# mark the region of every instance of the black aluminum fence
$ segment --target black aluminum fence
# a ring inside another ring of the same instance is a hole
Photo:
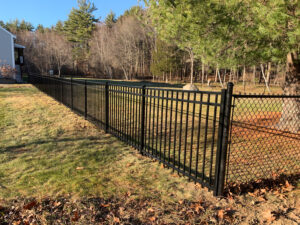
[[[169,89],[152,88],[143,86],[131,86],[127,84],[102,83],[83,80],[64,79],[46,76],[30,75],[29,81],[42,91],[49,95],[110,133],[137,149],[143,154],[158,160],[175,171],[213,190],[215,195],[223,195],[225,185],[229,186],[233,183],[244,183],[265,178],[271,178],[278,174],[299,174],[300,154],[299,131],[297,125],[290,122],[289,126],[283,126],[281,122],[288,105],[292,108],[291,103],[299,104],[299,96],[262,96],[232,95],[233,86],[230,82],[227,88],[220,92],[188,91]],[[295,115],[300,112],[296,110]]]
[[[265,179],[274,179],[282,174],[287,175],[299,175],[300,171],[300,96],[258,95],[233,95],[233,106],[231,124],[230,146],[228,151],[226,180],[227,184],[248,183],[254,181]]]
[[[29,81],[39,89],[101,127],[105,130],[137,149],[143,154],[156,159],[163,163],[168,167],[213,190],[215,195],[222,195],[224,187],[226,154],[230,112],[230,105],[232,93],[232,85],[229,85],[229,90],[222,90],[222,92],[198,92],[169,89],[163,89],[107,83],[94,83],[90,81],[66,79],[35,75],[29,75]]]

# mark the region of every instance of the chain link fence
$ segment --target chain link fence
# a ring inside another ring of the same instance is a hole
[[[282,174],[287,175],[300,174],[300,96],[252,95],[233,95],[233,104],[231,126],[230,143],[227,160],[227,172],[226,181],[227,185],[236,184],[247,183],[264,179],[274,179]]]

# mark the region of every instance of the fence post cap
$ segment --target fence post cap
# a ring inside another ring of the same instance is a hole
[[[235,85],[231,82],[228,82],[227,85],[228,89],[230,87],[231,88]]]

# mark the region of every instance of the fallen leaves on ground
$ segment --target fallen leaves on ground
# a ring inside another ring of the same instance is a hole
[[[222,221],[224,217],[224,210],[218,210],[217,212],[217,216],[220,221]]]
[[[34,207],[38,205],[38,203],[34,200],[30,202],[25,205],[24,206],[25,211],[26,210],[30,210]]]
[[[263,214],[261,214],[264,220],[264,221],[269,223],[275,220],[275,218],[271,211],[272,210],[267,210],[263,212],[261,213]]]
[[[84,198],[75,200],[69,196],[65,197],[34,199],[17,199],[9,201],[0,201],[0,224],[78,224],[174,224],[258,224],[263,223],[270,224],[274,223],[281,224],[300,224],[300,191],[296,189],[290,182],[286,182],[277,188],[263,188],[255,190],[242,195],[229,195],[225,198],[215,198],[209,191],[199,199],[189,200],[183,199],[172,202],[164,202],[160,200],[149,198],[140,199],[129,191],[121,198],[112,198],[108,199],[98,198]]]

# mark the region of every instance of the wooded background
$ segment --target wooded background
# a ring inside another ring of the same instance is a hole
[[[46,28],[39,24],[35,29],[30,22],[16,20],[5,24],[0,21],[0,25],[17,35],[17,42],[26,46],[25,55],[28,68],[32,71],[46,74],[52,69],[59,75],[71,75],[100,78],[121,79],[127,80],[136,79],[150,79],[168,82],[172,81],[195,82],[224,86],[226,82],[242,82],[244,86],[250,84],[265,84],[268,90],[270,85],[281,85],[288,94],[299,94],[299,78],[300,64],[298,58],[300,46],[300,0],[289,1],[279,0],[256,0],[246,1],[236,0],[224,1],[212,0],[208,1],[180,0],[145,0],[146,6],[145,10],[138,6],[131,8],[118,18],[111,12],[103,21],[96,18],[92,13],[97,9],[89,0],[78,0],[78,8],[72,8],[67,21],[58,21],[56,25],[50,28]],[[291,88],[292,83],[296,83],[298,88]],[[291,67],[286,66],[289,59]],[[286,76],[288,70],[292,75]]]

